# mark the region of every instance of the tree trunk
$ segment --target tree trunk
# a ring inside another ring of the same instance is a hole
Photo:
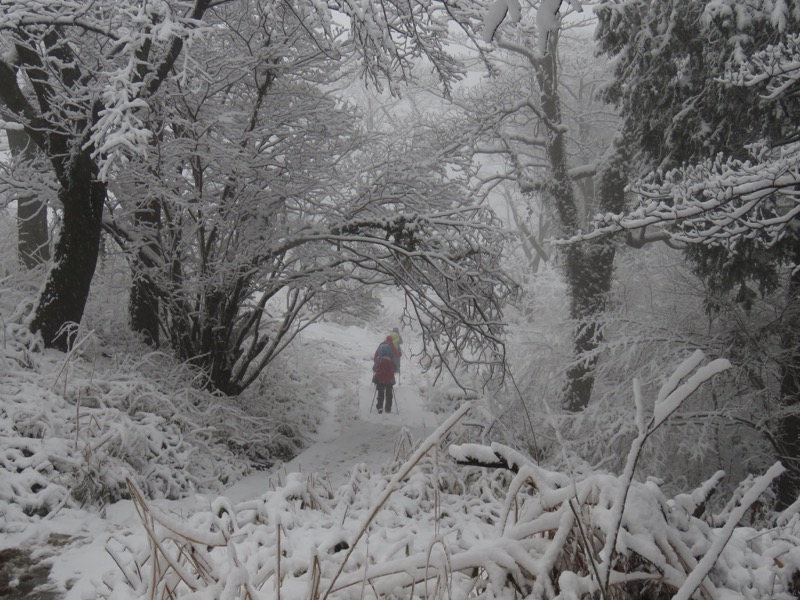
[[[574,343],[575,353],[579,360],[569,369],[565,391],[565,404],[570,411],[581,411],[588,405],[594,382],[594,370],[599,356],[594,352],[602,340],[602,331],[596,318],[607,309],[607,300],[613,281],[615,253],[613,240],[604,240],[599,242],[570,247],[567,253],[566,273],[571,293],[571,316],[577,323]],[[624,207],[624,189],[627,181],[625,172],[626,156],[624,150],[615,144],[609,151],[598,172],[595,190],[600,212],[620,212]]]
[[[780,397],[783,410],[789,412],[778,426],[777,439],[781,455],[780,458],[787,470],[779,479],[777,485],[777,504],[779,510],[787,507],[797,500],[800,493],[800,273],[795,269],[790,277],[787,293],[788,302],[782,325],[781,345],[784,352],[781,377]],[[795,243],[793,262],[797,265],[800,258],[800,238]]]
[[[156,199],[149,199],[134,212],[135,229],[142,233],[143,240],[132,265],[132,284],[130,292],[129,305],[130,324],[133,331],[141,335],[147,344],[157,348],[160,344],[160,305],[159,292],[152,279],[154,271],[157,267],[157,257],[159,253],[160,244],[158,239],[161,216],[161,205]]]
[[[594,382],[594,371],[599,356],[594,352],[602,341],[602,330],[597,318],[606,310],[608,293],[611,286],[614,269],[615,249],[610,243],[573,245],[566,250],[565,271],[570,293],[570,316],[576,324],[573,342],[576,361],[568,370],[564,393],[564,404],[569,411],[580,411],[588,407]]]
[[[17,208],[18,257],[21,263],[29,269],[47,263],[50,258],[49,235],[46,203],[33,194],[20,194],[16,196]],[[13,130],[6,130],[11,156],[21,161],[30,162],[36,155],[36,147],[23,131]]]
[[[564,268],[570,296],[570,316],[576,323],[573,341],[575,364],[568,370],[563,399],[565,407],[572,411],[580,411],[588,406],[593,388],[595,366],[598,358],[594,352],[602,340],[602,333],[597,319],[606,309],[607,297],[612,282],[615,251],[612,243],[602,242],[569,246],[565,252]],[[578,231],[582,224],[582,216],[577,203],[574,186],[568,172],[567,156],[563,130],[552,128],[548,133],[547,151],[553,178],[551,193],[563,232],[570,234]],[[557,36],[552,34],[548,53],[541,62],[537,71],[541,94],[542,111],[553,125],[561,125],[560,99],[558,92],[557,53]],[[597,188],[599,204],[607,211],[613,206],[622,206],[624,181],[621,168],[614,168],[622,161],[611,161],[601,170]],[[617,158],[616,147],[611,156]]]
[[[83,151],[70,163],[68,176],[63,178],[59,196],[64,209],[61,227],[54,251],[54,262],[39,300],[31,326],[32,331],[41,333],[45,346],[67,352],[74,339],[74,331],[69,331],[70,326],[79,324],[83,315],[96,265],[101,236],[103,206],[106,194],[106,185],[97,179],[97,169],[87,152]]]

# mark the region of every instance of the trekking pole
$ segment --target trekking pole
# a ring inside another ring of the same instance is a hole
[[[375,390],[373,396],[370,406],[370,413],[371,413],[375,404],[375,402],[377,395],[378,389],[377,391],[377,386],[375,386]]]
[[[394,404],[397,411],[397,414],[400,415],[399,404],[397,392],[396,388],[394,391]]]

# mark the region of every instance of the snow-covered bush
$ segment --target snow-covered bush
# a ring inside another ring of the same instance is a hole
[[[43,516],[65,504],[104,504],[127,496],[125,477],[133,478],[153,497],[178,498],[196,490],[220,489],[224,483],[245,473],[252,467],[249,461],[236,455],[219,442],[219,427],[213,425],[224,412],[231,425],[237,417],[210,396],[191,398],[188,389],[183,397],[161,389],[134,369],[110,371],[72,355],[48,353],[27,356],[33,364],[33,369],[13,368],[4,373],[0,398],[0,432],[4,440],[0,463],[0,504],[10,523],[24,519],[21,514]]]
[[[25,327],[32,307],[27,295],[31,290],[22,283],[35,277],[18,271],[13,260],[6,261],[6,274],[15,279],[14,286],[2,295],[2,345],[0,355],[0,509],[3,519],[0,529],[17,530],[33,519],[55,514],[62,506],[98,506],[128,497],[127,479],[131,479],[152,498],[181,498],[196,492],[219,493],[224,487],[252,470],[295,455],[305,443],[304,435],[318,423],[312,406],[295,402],[301,391],[282,384],[281,377],[290,378],[293,370],[289,366],[274,376],[272,388],[283,390],[281,394],[265,389],[258,397],[227,398],[198,389],[196,371],[159,352],[135,354],[145,348],[132,338],[114,339],[112,331],[122,323],[100,319],[104,326],[98,334],[83,327],[70,354],[42,350],[39,340]],[[96,295],[94,307],[110,307],[113,289]]]
[[[701,367],[703,356],[697,352],[665,381],[651,407],[646,407],[639,385],[634,386],[636,438],[630,448],[622,474],[594,471],[566,473],[548,469],[506,445],[465,443],[457,427],[472,407],[466,403],[388,474],[380,475],[355,467],[349,482],[334,492],[313,475],[295,474],[260,498],[234,505],[223,496],[187,519],[163,512],[149,505],[132,480],[129,484],[147,535],[144,540],[131,536],[115,536],[107,546],[121,570],[108,573],[96,593],[99,598],[462,598],[691,598],[794,598],[793,581],[800,567],[800,502],[765,525],[751,525],[747,518],[763,492],[783,469],[778,463],[763,475],[743,483],[742,491],[722,512],[710,515],[705,506],[724,474],[718,473],[698,488],[669,498],[654,479],[633,478],[644,443],[694,391],[729,365],[720,359]]]
[[[721,468],[729,475],[721,485],[731,494],[737,482],[752,473],[763,472],[776,460],[771,438],[775,430],[780,377],[775,360],[778,356],[773,329],[782,304],[778,296],[761,299],[746,307],[720,297],[713,308],[708,305],[709,295],[701,280],[689,270],[679,253],[653,248],[621,252],[618,262],[619,278],[614,309],[605,317],[605,342],[600,345],[595,400],[584,414],[570,420],[570,427],[562,427],[562,435],[572,441],[571,448],[592,465],[603,461],[607,468],[616,469],[626,446],[634,436],[626,400],[632,376],[640,380],[645,393],[656,391],[663,382],[663,365],[678,364],[687,348],[702,348],[707,355],[728,357],[733,367],[683,404],[679,412],[657,433],[641,458],[644,469],[663,480],[663,488],[669,495],[699,485]]]

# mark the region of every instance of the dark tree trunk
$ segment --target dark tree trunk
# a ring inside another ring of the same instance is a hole
[[[40,333],[46,347],[67,351],[73,340],[73,336],[68,330],[71,324],[79,324],[83,315],[96,265],[101,237],[103,204],[106,196],[106,185],[97,179],[97,169],[87,152],[83,151],[70,163],[68,176],[63,178],[59,195],[63,208],[62,224],[54,252],[54,263],[40,297],[31,326],[32,331]]]
[[[247,276],[235,279],[231,285],[207,291],[204,299],[206,311],[205,318],[202,328],[200,355],[204,368],[209,376],[209,387],[228,395],[236,395],[242,392],[241,381],[234,376],[234,366],[241,354],[241,350],[233,339],[239,307],[243,304],[246,294],[242,291],[248,289]]]
[[[614,273],[615,248],[612,239],[596,243],[586,243],[568,248],[566,263],[566,276],[570,286],[571,298],[571,316],[577,323],[574,342],[575,353],[580,360],[569,369],[565,391],[565,405],[571,411],[581,411],[588,405],[594,382],[594,373],[599,356],[594,352],[602,340],[602,334],[597,317],[607,309],[607,301]],[[609,151],[598,172],[595,190],[600,212],[620,212],[624,207],[624,189],[627,181],[624,167],[626,163],[624,150],[615,145]]]
[[[589,403],[594,383],[594,373],[598,357],[593,352],[603,340],[598,318],[606,309],[607,297],[612,282],[615,251],[612,243],[594,243],[569,246],[565,252],[564,268],[570,296],[570,316],[577,323],[573,338],[575,363],[567,372],[563,401],[566,408],[573,411],[584,410]],[[569,175],[564,135],[561,130],[551,129],[548,135],[547,151],[553,178],[551,193],[562,229],[568,235],[580,230],[582,220],[573,183]],[[560,100],[558,90],[557,36],[552,36],[548,53],[542,61],[537,72],[541,91],[542,109],[550,124],[561,125]],[[617,158],[617,148],[613,148],[610,154],[611,158],[601,171],[597,187],[598,200],[603,211],[623,206],[624,177]]]
[[[151,199],[135,211],[134,218],[137,230],[142,233],[143,240],[132,265],[132,276],[133,280],[130,293],[129,306],[130,323],[133,331],[142,335],[145,342],[154,347],[158,347],[160,343],[160,298],[159,291],[153,280],[154,271],[156,270],[160,244],[158,239],[161,216],[161,205],[157,200]]]
[[[777,489],[777,503],[779,509],[786,508],[798,499],[800,492],[800,273],[795,271],[791,274],[787,294],[788,305],[781,326],[782,333],[781,342],[783,350],[783,359],[780,391],[782,408],[788,413],[778,426],[777,439],[781,455],[780,458],[787,470],[778,480]],[[795,241],[794,256],[794,265],[800,258],[800,238]]]
[[[30,269],[46,263],[50,259],[49,236],[47,217],[47,207],[45,202],[35,195],[27,194],[17,194],[17,212],[18,254],[20,262],[25,266]],[[23,131],[7,130],[7,137],[12,156],[16,159],[27,162],[32,161],[38,149]]]
[[[615,250],[611,244],[584,244],[569,247],[566,251],[565,272],[570,292],[570,316],[576,324],[574,335],[574,350],[577,360],[568,370],[564,393],[564,406],[571,411],[580,411],[588,407],[595,379],[594,373],[599,356],[594,352],[602,340],[602,330],[597,318],[605,311],[614,269]]]

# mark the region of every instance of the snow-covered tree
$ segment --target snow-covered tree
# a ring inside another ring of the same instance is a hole
[[[513,285],[498,267],[503,235],[490,211],[480,205],[446,165],[447,158],[430,139],[424,146],[412,136],[392,144],[381,134],[361,131],[357,110],[336,92],[351,65],[341,59],[348,51],[335,36],[327,40],[303,25],[314,17],[309,7],[278,5],[265,10],[251,6],[252,19],[241,19],[241,6],[218,7],[208,19],[212,30],[194,44],[191,64],[181,79],[164,85],[165,101],[152,110],[146,127],[155,132],[146,157],[135,157],[115,175],[110,229],[129,254],[134,273],[131,313],[135,327],[156,344],[163,335],[180,357],[204,369],[210,386],[225,393],[237,393],[249,386],[300,330],[330,310],[359,307],[358,299],[370,285],[401,285],[420,319],[435,362],[449,354],[491,365],[502,363],[501,304]]]
[[[624,133],[642,181],[631,188],[642,199],[638,208],[628,214],[618,211],[597,215],[590,232],[575,236],[572,241],[594,239],[615,232],[625,232],[627,239],[638,245],[655,239],[685,245],[688,258],[716,295],[735,292],[741,303],[749,305],[756,294],[749,287],[755,283],[764,294],[782,287],[787,295],[777,318],[779,351],[770,350],[770,344],[758,345],[758,352],[767,352],[777,368],[776,385],[765,382],[765,391],[778,399],[777,412],[765,426],[788,469],[779,486],[779,502],[785,506],[797,497],[800,420],[798,409],[800,383],[800,329],[796,319],[799,283],[796,267],[800,258],[800,237],[796,235],[797,137],[798,97],[796,93],[797,34],[800,29],[800,6],[794,2],[674,2],[604,3],[597,11],[600,22],[598,34],[602,49],[615,59],[615,79],[605,92],[607,99],[619,105],[624,121]]]
[[[191,6],[176,3],[102,2],[89,5],[79,2],[7,2],[0,7],[0,28],[3,32],[0,65],[0,103],[47,158],[59,187],[58,196],[61,226],[54,250],[53,263],[30,326],[41,334],[46,346],[67,349],[71,339],[64,327],[81,321],[98,254],[107,184],[108,159],[118,147],[134,147],[149,136],[138,115],[166,79],[174,75],[178,56],[211,2],[200,0]]]
[[[30,326],[41,334],[45,345],[66,350],[71,340],[64,328],[81,321],[96,262],[100,242],[104,204],[108,196],[108,183],[120,166],[119,158],[145,153],[155,133],[146,124],[157,103],[168,101],[159,95],[165,82],[179,82],[193,62],[186,50],[204,31],[204,19],[212,13],[224,13],[233,3],[198,0],[189,4],[169,1],[143,2],[136,0],[93,3],[33,1],[7,2],[0,6],[0,28],[3,32],[0,65],[0,100],[5,110],[45,155],[59,184],[59,208],[63,218],[54,251],[54,260]],[[461,73],[459,63],[446,50],[447,22],[457,13],[468,22],[474,10],[472,3],[457,8],[427,0],[409,3],[344,1],[324,6],[312,1],[297,6],[279,1],[240,5],[233,21],[259,15],[294,11],[305,19],[303,25],[319,43],[318,51],[358,61],[366,78],[379,82],[401,79],[421,56],[430,62],[446,86]],[[346,22],[349,36],[339,44],[340,22]]]
[[[668,204],[662,208],[676,211],[667,221],[681,220],[683,231],[703,229],[715,206],[726,205],[729,216],[713,217],[717,226],[699,237],[723,240],[735,230],[752,229],[749,240],[762,235],[773,257],[786,252],[769,240],[775,236],[766,230],[759,234],[745,221],[735,224],[742,216],[756,214],[749,209],[772,210],[769,190],[751,180],[763,158],[776,162],[776,172],[792,149],[800,106],[794,94],[774,89],[775,69],[790,65],[784,57],[782,65],[762,54],[791,53],[791,42],[799,28],[797,3],[752,2],[744,5],[734,2],[697,3],[677,1],[628,4],[605,3],[598,8],[599,25],[597,35],[602,51],[614,58],[615,77],[604,91],[604,99],[618,105],[624,118],[624,132],[637,176],[644,179],[643,198],[658,197],[662,183],[689,198],[709,180],[709,197],[704,209],[692,215]],[[724,292],[753,280],[766,289],[775,287],[775,269],[760,256],[759,243],[738,243],[717,257],[706,249],[720,244],[708,243],[688,249],[700,272]],[[744,206],[728,201],[726,196],[746,193],[748,189],[732,187],[731,192],[713,192],[721,186],[753,185],[753,192],[768,200]],[[679,243],[687,241],[680,233],[649,232],[644,236],[640,226],[636,235],[627,238],[637,245],[656,238]],[[741,181],[732,181],[726,171],[748,163]],[[776,220],[787,223],[794,215],[777,206]],[[664,173],[684,165],[691,165],[686,173],[664,177]],[[791,186],[784,176],[774,180],[775,187]],[[791,72],[778,85],[791,85]],[[776,173],[766,173],[765,182],[776,177]],[[711,196],[717,196],[719,203],[708,202]],[[773,150],[782,156],[766,157]]]
[[[587,211],[622,209],[624,177],[624,147],[613,144],[613,117],[595,100],[599,63],[591,58],[588,29],[591,19],[578,13],[581,4],[543,1],[531,4],[530,10],[521,11],[515,3],[497,2],[486,17],[484,34],[499,50],[493,58],[502,73],[486,86],[487,90],[467,104],[468,118],[476,124],[470,148],[479,161],[492,163],[484,172],[483,184],[491,189],[501,181],[513,181],[528,203],[539,199],[562,234],[570,235],[584,228]],[[570,316],[574,323],[573,356],[565,378],[564,403],[570,410],[581,411],[589,402],[594,381],[593,372],[596,359],[592,352],[602,338],[597,319],[605,309],[613,275],[614,246],[603,242],[570,246],[557,258],[568,284]],[[537,241],[531,234],[522,231],[526,244]],[[496,12],[497,5],[509,5],[506,13]],[[538,257],[542,252],[529,250],[530,257]]]

